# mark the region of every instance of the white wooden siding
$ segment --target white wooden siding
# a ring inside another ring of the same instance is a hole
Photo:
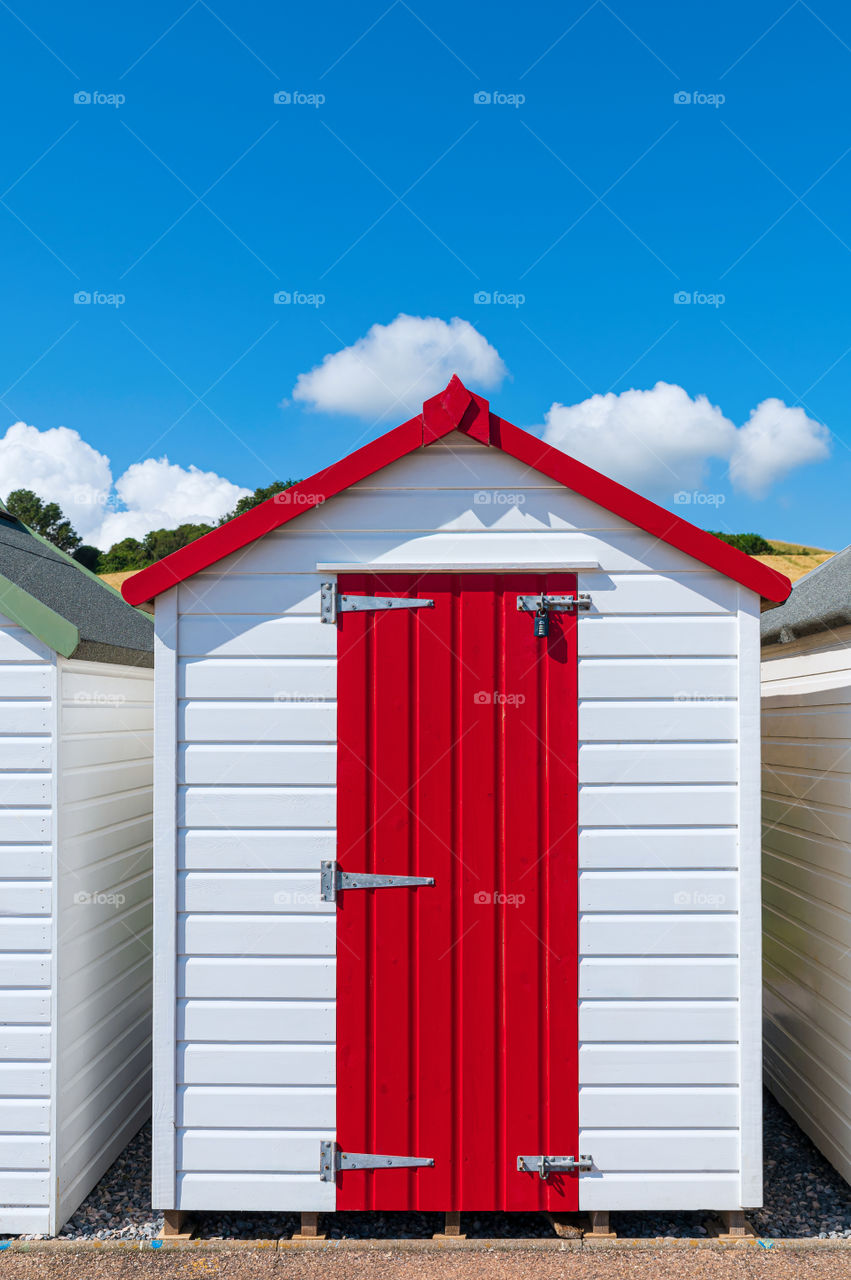
[[[158,598],[157,627],[169,659],[158,668],[158,701],[164,726],[176,726],[176,784],[161,804],[177,806],[177,847],[167,819],[160,837],[163,912],[177,911],[177,972],[159,999],[162,1032],[176,1028],[176,1055],[163,1064],[164,1093],[156,1109],[155,1158],[161,1208],[333,1208],[334,1188],[317,1180],[318,1141],[334,1136],[333,1033],[335,918],[318,900],[318,862],[334,854],[335,632],[319,622],[320,563],[504,567],[535,562],[545,569],[597,563],[578,577],[595,602],[578,626],[580,709],[580,1000],[582,1149],[594,1153],[598,1170],[580,1180],[582,1208],[736,1208],[747,1202],[741,1132],[741,951],[758,954],[759,936],[742,937],[739,907],[740,652],[753,638],[740,616],[756,617],[759,602],[727,579],[499,453],[455,437],[398,463]]]
[[[762,680],[763,784],[763,873],[765,965],[764,1020],[766,1079],[773,1093],[845,1178],[851,1179],[851,860],[851,627],[763,649]]]
[[[61,1102],[57,1112],[57,1220],[63,1222],[146,1120],[150,1109],[152,888],[151,883],[153,673],[148,669],[60,659],[59,827],[58,898],[59,903],[58,958],[61,980],[57,1030],[58,1085]]]
[[[53,990],[53,788],[56,741],[54,718],[55,655],[27,632],[0,615],[0,1136],[0,1233],[47,1232],[51,1226],[50,1185]]]

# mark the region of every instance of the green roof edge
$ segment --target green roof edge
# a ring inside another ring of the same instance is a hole
[[[0,573],[0,612],[22,627],[53,650],[65,657],[70,657],[79,644],[80,636],[76,626]]]

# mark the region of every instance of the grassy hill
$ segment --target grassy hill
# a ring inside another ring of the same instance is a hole
[[[769,539],[775,553],[770,555],[760,555],[754,558],[786,575],[793,583],[830,558],[835,552],[821,548]]]

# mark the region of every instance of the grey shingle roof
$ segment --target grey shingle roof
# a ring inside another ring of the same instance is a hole
[[[0,575],[13,587],[7,587],[10,597],[17,587],[16,599],[25,601],[21,591],[77,628],[80,640],[73,652],[75,658],[149,666],[153,666],[153,625],[150,617],[127,604],[116,591],[62,552],[50,545],[24,525],[0,509]],[[35,605],[32,618],[48,616]],[[28,625],[25,616],[21,624]],[[41,636],[49,643],[49,636]]]
[[[784,604],[763,614],[761,620],[761,641],[763,646],[778,643],[787,643],[799,637],[851,624],[851,545],[798,580],[793,586],[790,596]]]

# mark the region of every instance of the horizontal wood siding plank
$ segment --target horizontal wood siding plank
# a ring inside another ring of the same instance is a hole
[[[738,852],[736,828],[731,826],[725,829],[667,829],[658,827],[638,829],[590,829],[579,831],[579,862],[582,869],[651,869],[736,868]]]
[[[642,916],[623,913],[581,915],[579,924],[580,952],[583,956],[637,955],[641,956],[732,955],[738,951],[738,918],[734,915],[723,915],[713,912],[702,915],[673,912]]]
[[[724,1086],[708,1087],[598,1086],[581,1086],[579,1099],[580,1123],[583,1129],[634,1129],[640,1134],[650,1128],[690,1129],[735,1128],[738,1124],[739,1103],[737,1087]]]
[[[592,957],[580,959],[580,998],[611,999],[700,999],[736,998],[738,993],[737,981],[738,965],[734,958],[696,958],[680,959],[675,965],[670,959],[641,957],[628,959]]]
[[[223,1129],[213,1129],[204,1131],[180,1130],[177,1137],[177,1155],[178,1169],[187,1171],[212,1172],[223,1170],[246,1172],[300,1173],[308,1177],[317,1176],[320,1142],[333,1136],[333,1131],[323,1130],[276,1131],[267,1129],[262,1131]]]
[[[336,779],[336,749],[332,746],[300,743],[296,745],[273,745],[267,744],[237,745],[231,743],[182,746],[178,752],[178,780],[190,784],[243,784],[311,786],[315,785],[334,786]]]
[[[229,1173],[180,1173],[177,1178],[177,1208],[186,1211],[193,1210],[251,1212],[333,1212],[335,1205],[335,1187],[333,1183],[320,1182],[317,1173],[307,1176],[299,1174],[249,1173]]]
[[[336,789],[329,787],[297,788],[244,786],[236,787],[220,785],[205,787],[180,787],[178,797],[178,820],[180,825],[188,827],[279,828],[334,828],[336,821]]]
[[[32,1099],[16,1097],[18,1098],[0,1098],[0,1132],[6,1134],[13,1133],[48,1134],[50,1125],[50,1099]]]
[[[700,1211],[711,1205],[715,1211],[739,1209],[741,1202],[740,1179],[738,1173],[712,1173],[694,1172],[654,1173],[643,1171],[639,1173],[621,1172],[603,1173],[600,1177],[592,1174],[580,1178],[579,1206],[582,1211],[609,1211],[614,1206],[623,1211],[643,1211],[651,1204],[656,1211]]]
[[[675,1133],[665,1129],[640,1131],[606,1128],[589,1129],[584,1127],[580,1131],[580,1148],[593,1154],[595,1167],[611,1172],[732,1172],[738,1169],[738,1134],[736,1130],[685,1130]]]
[[[738,1081],[738,1045],[717,1044],[612,1045],[584,1044],[580,1046],[579,1059],[580,1084],[609,1085],[736,1085]]]
[[[317,1087],[275,1086],[212,1086],[190,1085],[178,1087],[177,1125],[188,1127],[205,1128],[228,1126],[238,1128],[269,1129],[299,1128],[332,1129],[335,1123],[335,1092],[333,1086]]]
[[[639,657],[635,658],[581,658],[579,664],[579,699],[594,698],[625,699],[660,698],[699,705],[707,699],[730,698],[737,696],[736,661],[731,658],[674,658]]]
[[[634,786],[606,786],[585,784],[580,786],[579,805],[579,821],[582,826],[707,825],[734,825],[737,817],[737,792],[734,786],[707,786],[691,785],[666,787],[639,784]]]
[[[194,1042],[214,1041],[234,1043],[304,1041],[334,1043],[336,1027],[334,1002],[266,1000],[208,1000],[179,1000],[177,1016],[177,1035],[179,1039]]]
[[[736,911],[738,895],[738,878],[731,871],[697,872],[650,870],[632,874],[622,871],[600,871],[582,870],[579,879],[579,906],[582,911],[610,912],[719,911]]]
[[[586,700],[579,703],[579,735],[581,743],[598,742],[707,742],[736,739],[738,704],[732,698],[709,701],[655,701],[651,699],[631,701]]]
[[[335,904],[320,901],[320,877],[318,870],[309,874],[258,871],[247,874],[240,872],[208,872],[192,871],[180,874],[178,878],[178,909],[193,912],[319,912],[332,916],[336,909]],[[251,921],[246,921],[246,928],[251,927]]]
[[[306,999],[328,1000],[335,997],[335,963],[329,958],[308,958],[296,960],[286,958],[193,957],[179,961],[178,969],[178,995],[188,997]]]
[[[333,699],[336,695],[336,663],[330,659],[309,657],[300,659],[197,658],[180,660],[178,671],[179,697],[186,698],[272,699],[285,702],[309,699]]]
[[[337,707],[335,701],[301,702],[281,699],[273,701],[201,700],[181,701],[178,710],[178,735],[183,741],[233,743],[315,742],[335,744]]]
[[[581,613],[578,619],[578,650],[580,657],[734,657],[737,651],[736,619],[731,617],[688,617],[602,616],[591,613]]]
[[[651,1043],[655,1041],[734,1041],[738,1034],[738,1007],[735,1001],[696,999],[691,1001],[675,1000],[583,1000],[579,1009],[579,1034],[582,1042],[628,1042]]]
[[[229,916],[204,913],[199,915],[180,916],[178,922],[178,955],[209,956],[333,956],[335,952],[336,929],[334,915],[266,915],[262,916],[240,915]]]
[[[193,871],[220,870],[251,871],[312,871],[318,874],[320,861],[335,858],[336,844],[334,831],[313,832],[278,830],[230,830],[222,831],[201,829],[180,832],[178,843],[179,866]]]
[[[318,1085],[334,1083],[336,1058],[334,1049],[327,1046],[279,1044],[224,1045],[191,1043],[178,1046],[177,1061],[178,1083],[224,1085]]]
[[[737,777],[738,749],[734,743],[679,743],[675,745],[652,743],[633,744],[621,742],[605,745],[581,744],[579,751],[579,782],[584,783],[734,783]]]

